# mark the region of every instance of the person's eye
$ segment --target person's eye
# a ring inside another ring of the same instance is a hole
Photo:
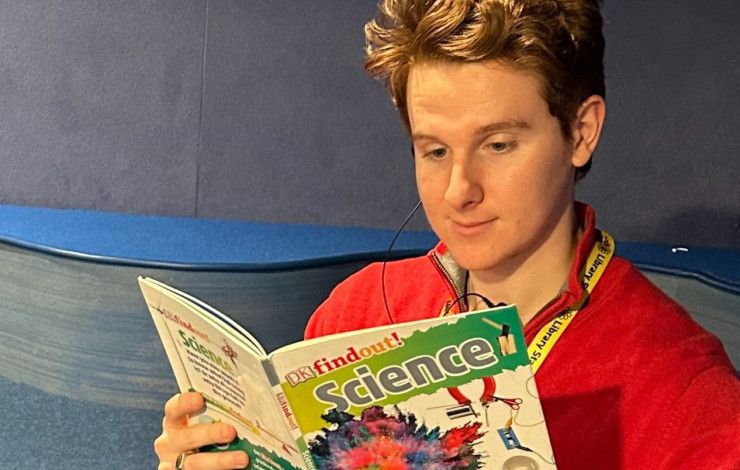
[[[447,154],[447,149],[442,147],[438,148],[436,148],[426,153],[426,156],[430,157],[434,159],[439,159],[444,158]]]
[[[516,145],[516,141],[499,141],[488,144],[489,148],[493,150],[496,153],[506,153],[514,149]]]

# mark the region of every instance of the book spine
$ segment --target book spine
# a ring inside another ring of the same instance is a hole
[[[289,402],[282,389],[279,378],[269,359],[262,361],[264,371],[270,382],[277,405],[282,412],[283,422],[287,425],[308,470],[316,470],[316,466],[310,454],[309,450],[296,419]]]

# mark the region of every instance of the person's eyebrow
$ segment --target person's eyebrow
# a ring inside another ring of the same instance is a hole
[[[532,128],[531,124],[525,121],[520,121],[512,120],[510,121],[500,121],[484,125],[475,130],[474,134],[478,136],[506,130],[519,129],[526,130]],[[424,140],[440,140],[432,134],[419,133],[415,133],[411,136],[413,141]]]
[[[514,120],[510,121],[501,121],[492,123],[482,126],[475,131],[475,135],[488,134],[493,132],[504,131],[502,130],[520,129],[524,130],[531,129],[531,124],[525,121],[519,121]]]

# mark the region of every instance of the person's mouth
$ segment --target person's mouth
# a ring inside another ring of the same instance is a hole
[[[461,221],[451,220],[451,226],[453,231],[458,235],[464,237],[472,237],[478,235],[484,231],[490,226],[494,219],[489,220],[475,221]]]

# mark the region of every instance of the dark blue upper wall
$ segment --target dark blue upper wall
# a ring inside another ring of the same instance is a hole
[[[5,5],[0,25],[0,202],[163,214],[386,227],[396,226],[415,202],[412,161],[399,120],[383,90],[362,72],[363,23],[374,14],[375,0],[263,1],[188,0],[107,2],[42,0]],[[740,55],[736,49],[740,9],[737,2],[676,0],[669,7],[661,2],[610,1],[605,5],[609,116],[592,174],[579,187],[580,197],[597,207],[600,223],[621,239],[740,247],[740,167],[736,119],[740,76]]]

